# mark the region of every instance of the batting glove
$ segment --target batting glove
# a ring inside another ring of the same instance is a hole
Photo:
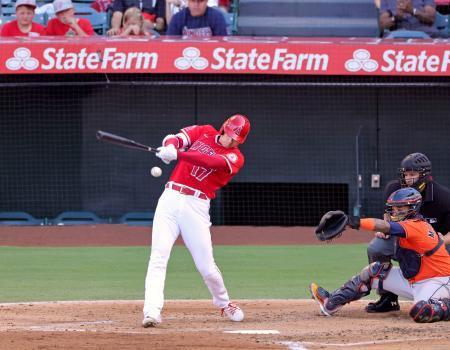
[[[174,145],[167,145],[169,146],[165,146],[157,148],[157,150],[156,157],[160,158],[165,164],[169,164],[172,160],[173,161],[177,159],[177,151]]]

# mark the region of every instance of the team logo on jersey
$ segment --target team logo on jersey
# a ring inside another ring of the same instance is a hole
[[[429,232],[428,230],[428,236],[432,238],[434,238],[435,234],[434,232],[430,230]]]
[[[230,153],[225,156],[233,163],[236,163],[238,158],[236,154],[234,153]]]
[[[197,140],[190,148],[190,150],[195,150],[203,154],[211,155],[211,156],[216,154],[216,153],[212,147],[202,142]]]

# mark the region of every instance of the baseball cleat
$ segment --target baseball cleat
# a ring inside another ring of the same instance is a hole
[[[145,328],[151,327],[155,327],[156,325],[161,323],[161,316],[159,315],[154,317],[149,315],[146,315],[143,320],[142,322],[142,326]]]
[[[366,312],[371,313],[380,313],[394,311],[398,311],[400,310],[400,306],[398,300],[398,296],[392,293],[389,292],[387,293],[382,294],[379,300],[375,302],[370,302],[366,307]]]
[[[227,306],[222,308],[221,311],[221,316],[225,315],[232,321],[237,322],[241,322],[244,318],[244,313],[240,307],[235,304],[230,302]]]
[[[330,302],[329,301],[330,293],[323,288],[319,286],[315,283],[311,283],[310,288],[310,292],[312,297],[318,304],[320,308],[321,313],[326,316],[330,316],[339,310],[342,306],[342,305],[335,306]]]

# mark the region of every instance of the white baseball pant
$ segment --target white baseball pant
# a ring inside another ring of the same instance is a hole
[[[159,314],[163,308],[164,300],[164,288],[167,266],[172,248],[180,233],[187,248],[193,258],[194,262],[213,298],[213,304],[220,308],[227,306],[230,301],[221,273],[214,261],[210,229],[211,224],[209,215],[210,201],[182,194],[167,187],[159,199],[153,222],[151,254],[145,281],[145,298],[143,311],[144,315],[151,314]]]
[[[392,267],[383,283],[383,290],[389,291],[414,302],[415,303],[422,300],[427,301],[430,299],[435,299],[450,298],[450,276],[446,277],[437,277],[431,278],[412,284],[403,276],[399,267]],[[374,279],[372,283],[372,288],[378,288],[378,279]]]

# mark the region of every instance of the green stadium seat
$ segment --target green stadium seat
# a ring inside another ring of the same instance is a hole
[[[0,225],[5,226],[26,225],[30,226],[39,225],[43,225],[43,220],[40,220],[35,218],[31,215],[25,212],[22,212],[19,211],[15,212],[0,212]]]
[[[50,221],[50,224],[55,225],[93,225],[98,224],[105,223],[105,220],[100,219],[98,216],[91,212],[87,211],[65,211],[57,216],[56,218]]]
[[[154,214],[154,212],[151,212],[141,211],[139,212],[129,212],[123,215],[118,221],[118,222],[122,224],[126,224],[132,226],[151,226],[153,222]]]

